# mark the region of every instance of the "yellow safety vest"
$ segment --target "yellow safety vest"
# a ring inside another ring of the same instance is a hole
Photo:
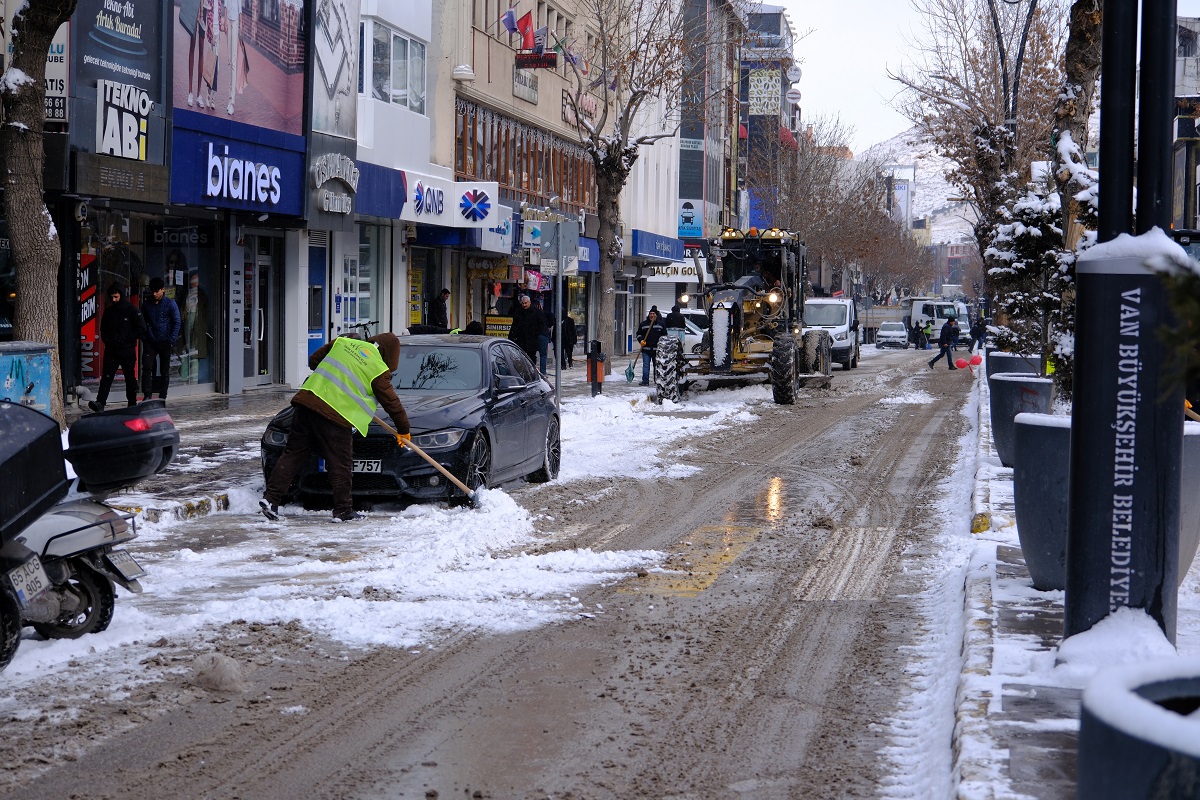
[[[312,375],[307,378],[302,387],[319,397],[351,424],[356,431],[365,436],[376,409],[376,402],[370,385],[376,377],[389,371],[376,346],[372,343],[348,337],[340,337],[334,340],[332,349],[321,361]]]

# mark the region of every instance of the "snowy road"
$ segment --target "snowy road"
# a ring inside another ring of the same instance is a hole
[[[831,391],[806,390],[797,407],[774,406],[766,386],[699,393],[678,406],[656,406],[628,389],[564,404],[564,467],[559,481],[487,491],[482,508],[377,508],[364,524],[328,525],[325,516],[297,511],[274,527],[251,514],[262,483],[255,475],[256,423],[231,464],[207,466],[230,475],[231,510],[192,522],[146,525],[134,549],[150,571],[145,595],[121,595],[111,630],[73,643],[26,640],[4,679],[13,692],[0,705],[5,724],[0,791],[11,797],[430,797],[434,796],[624,798],[945,796],[949,791],[953,686],[938,688],[937,659],[955,655],[962,633],[938,618],[939,596],[959,590],[965,554],[942,541],[946,509],[969,507],[964,481],[938,484],[938,476],[954,473],[969,422],[960,412],[971,391],[966,375],[926,370],[920,353],[865,350],[860,369],[836,373]]]

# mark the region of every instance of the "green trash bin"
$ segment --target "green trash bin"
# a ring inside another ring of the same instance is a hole
[[[27,341],[0,342],[0,402],[9,402],[33,408],[49,416],[51,397],[51,346]]]

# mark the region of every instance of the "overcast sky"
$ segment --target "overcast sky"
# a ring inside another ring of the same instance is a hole
[[[795,86],[803,94],[800,103],[804,119],[838,117],[844,126],[854,128],[849,145],[855,154],[908,129],[910,123],[890,106],[898,85],[887,78],[887,69],[897,70],[904,63],[906,44],[920,28],[918,15],[907,0],[845,0],[841,3],[822,0],[776,0],[775,4],[787,9],[794,30],[800,39],[794,48],[804,74]],[[1178,16],[1200,17],[1200,0],[1177,0]]]

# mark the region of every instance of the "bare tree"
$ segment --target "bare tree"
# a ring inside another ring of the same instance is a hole
[[[674,0],[583,0],[580,18],[588,41],[565,44],[574,90],[566,99],[578,121],[579,141],[593,159],[597,185],[598,243],[600,252],[598,340],[613,342],[615,290],[614,268],[623,251],[619,235],[620,195],[642,147],[677,135],[682,104],[693,103],[716,114],[736,86],[736,81],[710,81],[708,71],[736,74],[736,47],[744,33],[745,0],[729,0],[710,8],[708,4]],[[590,120],[584,109],[589,94],[600,98],[598,115]]]
[[[4,206],[17,277],[16,338],[50,345],[53,356],[51,403],[52,416],[65,428],[62,382],[61,354],[58,348],[59,305],[57,288],[62,246],[43,196],[45,89],[46,58],[53,35],[74,13],[78,0],[28,0],[13,20],[11,60],[0,83],[0,106],[3,112],[3,124],[0,128],[0,151],[6,164]]]
[[[1029,178],[1031,162],[1044,159],[1053,123],[1053,111],[1062,81],[1062,63],[1067,27],[1066,0],[915,0],[915,6],[924,21],[924,36],[914,44],[915,63],[889,75],[904,88],[899,108],[954,166],[947,179],[964,195],[971,197],[980,214],[975,236],[981,251],[989,245],[997,222],[996,213]]]
[[[769,141],[751,142],[747,168],[747,184],[759,187],[759,211],[777,226],[797,232],[807,246],[810,263],[829,265],[837,276],[853,268],[862,276],[865,291],[881,301],[894,290],[899,292],[925,282],[932,277],[932,264],[922,248],[911,239],[901,223],[887,214],[885,207],[885,186],[882,165],[870,160],[851,161],[848,143],[852,132],[836,118],[815,118],[798,138],[795,149]]]

